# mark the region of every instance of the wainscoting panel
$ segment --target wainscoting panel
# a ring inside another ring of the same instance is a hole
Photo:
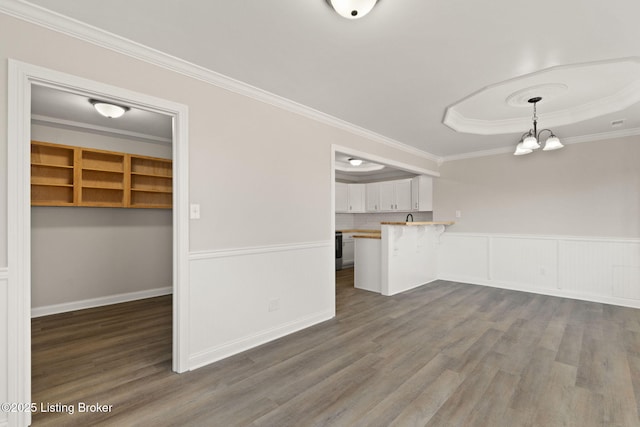
[[[473,283],[478,280],[487,280],[489,277],[489,237],[485,235],[450,233],[446,232],[440,236],[440,243],[437,249],[438,255],[438,278],[455,277],[457,281]]]
[[[445,232],[441,237],[441,242],[438,252],[438,275],[440,279],[512,289],[640,308],[640,239],[490,234]]]
[[[500,283],[509,283],[513,287],[517,287],[551,289],[557,289],[557,241],[549,239],[529,239],[505,237],[490,237],[490,244],[490,279]]]
[[[324,241],[290,245],[239,249],[235,250],[192,253],[190,257],[190,293],[189,297],[190,329],[190,350],[189,365],[191,369],[208,364],[320,322],[327,320],[335,316],[334,241]]]
[[[8,402],[8,356],[7,352],[9,348],[8,343],[8,320],[7,316],[8,308],[8,273],[6,268],[0,268],[0,312],[3,315],[0,315],[0,403]],[[8,419],[8,413],[0,410],[0,427],[7,425]]]

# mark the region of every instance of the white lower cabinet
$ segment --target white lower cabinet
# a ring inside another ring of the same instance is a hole
[[[355,247],[353,235],[347,234],[343,234],[343,256],[342,258],[343,266],[351,266],[354,264],[355,254]]]

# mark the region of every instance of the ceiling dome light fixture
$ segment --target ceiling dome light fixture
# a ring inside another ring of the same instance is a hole
[[[377,0],[326,0],[338,14],[347,19],[357,19],[363,17],[371,11],[377,2]]]
[[[526,132],[522,135],[520,141],[517,145],[514,155],[523,155],[528,154],[539,148],[540,148],[540,137],[543,132],[549,132],[550,135],[545,142],[545,145],[542,151],[548,151],[555,150],[565,147],[550,129],[543,129],[539,132],[537,132],[537,118],[536,104],[543,98],[539,97],[533,97],[528,100],[528,102],[533,104],[533,128]]]
[[[363,161],[364,160],[353,158],[349,158],[348,160],[351,165],[356,167],[362,165]]]
[[[89,101],[99,113],[105,117],[110,118],[116,118],[121,117],[124,113],[130,109],[129,107],[121,106],[101,101],[90,99]]]

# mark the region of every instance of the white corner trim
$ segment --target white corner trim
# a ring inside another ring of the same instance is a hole
[[[27,2],[12,0],[0,0],[0,12],[49,29],[137,59],[254,99],[371,140],[428,160],[437,161],[440,157],[384,136],[312,108],[237,80],[125,38],[74,19]]]
[[[334,310],[328,310],[319,312],[273,328],[269,329],[201,351],[191,355],[189,361],[189,369],[193,370],[203,366],[220,360],[265,343],[298,331],[335,317]]]
[[[117,137],[125,137],[152,143],[168,145],[172,145],[172,139],[136,132],[101,126],[85,123],[69,120],[55,118],[47,116],[31,114],[31,120],[33,124],[40,124],[50,126],[68,128],[88,132],[107,134]]]
[[[172,294],[173,290],[171,286],[166,287],[128,293],[124,293],[101,297],[52,305],[32,308],[31,313],[32,318],[61,313],[103,306],[125,302]]]
[[[292,251],[317,248],[333,247],[335,241],[313,241],[315,242],[310,242],[291,244],[273,245],[249,247],[206,251],[195,251],[190,253],[189,260],[200,260],[213,259],[225,257],[242,256],[275,252]]]

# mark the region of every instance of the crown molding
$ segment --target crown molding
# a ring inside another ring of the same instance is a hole
[[[12,0],[0,0],[0,12],[49,29],[169,70],[251,98],[262,102],[371,140],[421,158],[437,162],[441,161],[440,157],[406,144],[384,136],[312,108],[197,65],[77,20],[24,1]]]
[[[584,135],[572,137],[562,138],[561,141],[564,145],[569,145],[587,142],[592,142],[626,137],[640,135],[640,128],[632,128],[629,129],[600,133]],[[466,159],[490,156],[510,153],[511,154],[515,151],[515,141],[513,146],[499,148],[465,153],[456,155],[446,156],[442,158],[443,163],[446,162]]]
[[[158,144],[169,145],[172,143],[172,139],[168,138],[130,131],[96,125],[51,117],[42,115],[35,115],[31,114],[31,120],[33,124],[40,124],[74,130],[78,130],[92,133],[105,134],[111,136],[120,137]]]

